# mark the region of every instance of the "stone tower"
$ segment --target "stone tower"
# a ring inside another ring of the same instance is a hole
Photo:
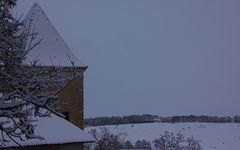
[[[60,68],[63,73],[67,73],[73,66],[73,63],[76,68],[76,70],[82,72],[82,76],[76,79],[69,84],[59,95],[59,111],[63,113],[70,122],[82,129],[83,129],[83,121],[84,113],[83,109],[84,95],[84,72],[88,67],[82,64],[76,56],[72,52],[58,33],[51,22],[42,9],[36,2],[30,10],[27,15],[25,21],[25,27],[31,30],[29,31],[37,34],[36,38],[31,42],[36,42],[41,40],[40,44],[27,54],[27,58],[24,62],[24,64],[28,65],[32,61],[36,59],[38,60],[40,65],[49,67],[53,65]],[[30,39],[27,40],[29,43]]]

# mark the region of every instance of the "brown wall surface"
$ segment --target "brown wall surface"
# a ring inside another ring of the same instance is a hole
[[[73,81],[59,93],[59,111],[62,112],[69,112],[69,121],[80,128],[83,129],[83,123],[84,125],[83,118],[84,114],[83,107],[83,100],[84,96],[83,86],[83,77],[79,77]]]
[[[16,150],[84,150],[83,145],[82,143],[71,143],[67,144],[61,144],[45,145],[30,146],[20,147],[15,147],[9,149]],[[0,148],[0,149],[4,150],[6,148]]]
[[[59,145],[41,145],[37,146],[29,146],[23,147],[25,146],[21,147],[13,147],[8,149],[13,150],[60,150]]]

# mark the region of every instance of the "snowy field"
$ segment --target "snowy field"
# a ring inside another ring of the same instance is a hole
[[[133,144],[138,140],[142,140],[144,139],[148,141],[152,141],[157,138],[158,138],[160,134],[164,133],[166,131],[177,133],[180,131],[187,137],[193,136],[197,140],[199,140],[203,150],[240,150],[240,124],[230,123],[178,123],[174,124],[168,123],[149,123],[147,124],[136,124],[132,125],[132,124],[121,125],[115,126],[117,125],[106,126],[112,133],[116,134],[123,133],[127,133],[124,136],[125,140],[130,140]],[[100,127],[89,127],[84,130],[88,131],[92,129],[97,129]]]

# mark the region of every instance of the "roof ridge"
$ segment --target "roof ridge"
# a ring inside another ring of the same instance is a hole
[[[25,29],[30,30],[30,32],[35,32],[38,34],[36,38],[39,40],[40,37],[43,41],[40,45],[41,49],[37,48],[34,48],[35,54],[31,51],[29,55],[27,56],[28,60],[26,64],[29,63],[35,59],[40,59],[38,60],[44,64],[42,65],[48,66],[57,65],[65,67],[71,67],[72,63],[77,67],[88,67],[81,63],[80,61],[74,54],[56,29],[49,18],[41,7],[36,1],[32,6],[27,15],[24,22],[25,22]],[[43,46],[42,43],[46,43]],[[26,40],[29,42],[30,39]],[[49,32],[49,36],[48,34],[47,32]]]

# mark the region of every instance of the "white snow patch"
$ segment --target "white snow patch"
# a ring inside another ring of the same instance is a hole
[[[45,140],[37,140],[39,139],[21,141],[17,139],[15,140],[23,146],[39,145],[48,144],[60,144],[67,143],[86,142],[90,142],[94,141],[94,139],[91,135],[86,132],[85,132],[76,126],[67,121],[66,120],[55,115],[52,115],[52,117],[37,117],[32,119],[37,120],[39,120],[35,122],[37,126],[36,128],[35,126],[35,134],[44,137]],[[6,144],[7,147],[13,147],[18,145],[12,141]]]

